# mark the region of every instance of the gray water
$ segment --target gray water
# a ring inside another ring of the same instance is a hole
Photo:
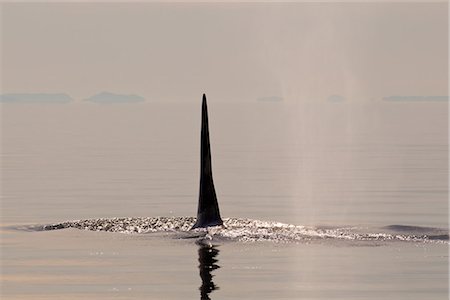
[[[282,102],[252,103],[216,103],[209,101],[210,126],[214,176],[222,217],[236,221],[235,227],[212,233],[204,244],[195,243],[200,237],[186,238],[182,230],[131,231],[125,227],[117,232],[105,232],[99,228],[48,230],[22,230],[75,220],[130,218],[134,220],[163,217],[171,222],[181,216],[190,223],[196,212],[198,187],[200,104],[148,103],[101,105],[90,103],[44,104],[4,104],[1,108],[1,151],[2,299],[195,299],[207,295],[213,299],[448,299],[448,238],[428,239],[448,234],[448,103],[355,103],[291,104]],[[256,220],[250,226],[246,219]]]

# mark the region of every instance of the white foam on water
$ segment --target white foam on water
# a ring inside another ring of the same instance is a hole
[[[146,234],[160,232],[168,232],[183,233],[201,231],[206,232],[206,237],[246,242],[268,241],[277,242],[302,242],[328,240],[369,241],[381,242],[396,241],[419,242],[448,243],[448,230],[422,227],[420,234],[403,230],[400,234],[394,231],[386,232],[361,232],[361,228],[355,227],[329,228],[321,228],[295,225],[277,222],[235,218],[225,218],[223,226],[210,227],[206,229],[200,229],[190,230],[196,221],[196,217],[148,217],[146,218],[105,218],[70,221],[46,225],[36,225],[20,228],[26,230],[52,230],[68,228],[75,228],[85,230],[115,232],[127,234]]]

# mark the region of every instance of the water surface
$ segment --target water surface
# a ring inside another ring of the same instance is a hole
[[[195,216],[198,189],[200,106],[196,104],[141,103],[121,105],[100,105],[74,102],[67,104],[2,104],[2,202],[2,296],[6,299],[194,299],[207,296],[219,299],[251,298],[256,299],[448,299],[448,242],[439,240],[369,240],[309,239],[288,241],[266,240],[252,241],[213,239],[212,244],[198,245],[195,239],[180,239],[167,232],[148,234],[94,231],[71,228],[47,231],[22,231],[18,227],[59,223],[72,220],[106,218]],[[447,103],[345,103],[293,105],[284,102],[244,104],[227,104],[210,102],[210,125],[214,178],[223,217],[289,224],[319,230],[345,229],[347,233],[381,233],[397,235],[428,235],[419,228],[434,228],[440,233],[448,233],[448,107]]]

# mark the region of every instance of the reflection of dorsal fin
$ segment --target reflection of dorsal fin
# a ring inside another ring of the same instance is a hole
[[[199,201],[198,204],[197,221],[193,227],[194,228],[222,225],[223,222],[220,216],[219,208],[216,196],[212,175],[211,154],[209,137],[208,118],[206,99],[206,95],[203,93],[202,110],[201,139],[201,158],[200,181]]]

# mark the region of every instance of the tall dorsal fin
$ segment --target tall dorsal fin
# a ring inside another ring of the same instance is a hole
[[[212,226],[222,225],[223,222],[220,216],[219,208],[213,181],[212,170],[210,144],[209,135],[208,116],[206,99],[206,95],[203,93],[202,110],[201,137],[201,152],[200,183],[199,198],[197,216],[197,220],[193,228],[202,228]]]

